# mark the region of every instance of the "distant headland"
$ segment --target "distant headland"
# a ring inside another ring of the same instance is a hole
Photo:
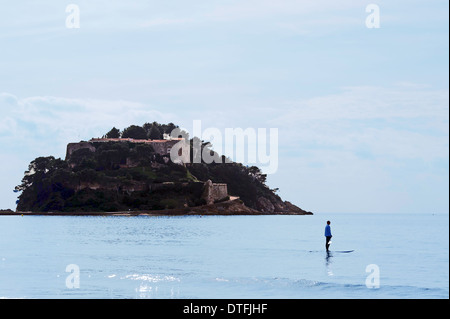
[[[287,201],[283,201],[276,193],[277,189],[270,189],[266,184],[266,175],[256,166],[249,167],[229,160],[225,163],[188,163],[172,162],[170,155],[172,148],[184,138],[169,135],[177,126],[172,123],[164,124],[153,122],[142,126],[132,125],[122,131],[113,128],[102,137],[68,144],[64,160],[50,156],[37,158],[30,163],[20,185],[16,186],[15,192],[20,192],[17,203],[17,211],[5,210],[0,211],[1,215],[28,214],[69,215],[230,215],[291,214],[306,215],[313,213],[304,210]],[[222,156],[212,151],[210,143],[201,141],[202,151],[206,150],[217,156]],[[185,142],[192,146],[195,137]]]

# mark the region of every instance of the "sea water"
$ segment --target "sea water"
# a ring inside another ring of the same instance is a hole
[[[317,214],[310,216],[189,216],[167,217],[137,216],[133,217],[61,216],[0,216],[0,298],[259,298],[449,298],[449,214],[431,214]],[[329,254],[325,250],[324,225],[330,220],[333,237]],[[349,253],[337,252],[353,250]]]

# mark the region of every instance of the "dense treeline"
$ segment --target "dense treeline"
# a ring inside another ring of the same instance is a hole
[[[109,138],[122,138],[145,139],[163,139],[163,133],[170,134],[174,128],[178,128],[178,126],[172,123],[166,124],[161,124],[155,121],[151,123],[146,123],[142,126],[132,125],[126,128],[122,131],[114,127],[107,133],[102,137]]]

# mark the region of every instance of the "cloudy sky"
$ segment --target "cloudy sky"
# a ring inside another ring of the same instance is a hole
[[[19,183],[30,161],[39,156],[64,157],[67,143],[101,136],[114,126],[122,129],[130,125],[156,121],[163,123],[173,122],[189,130],[194,120],[201,120],[203,128],[279,128],[278,171],[268,177],[269,187],[278,187],[281,197],[314,212],[445,213],[449,208],[449,161],[448,0],[410,1],[254,0],[133,1],[98,0],[92,1],[20,0],[3,3],[0,12],[0,168],[0,208],[15,208],[16,195],[11,191]],[[80,28],[66,28],[67,7],[71,2],[79,7]],[[368,28],[366,6],[372,3],[379,5],[380,28]]]

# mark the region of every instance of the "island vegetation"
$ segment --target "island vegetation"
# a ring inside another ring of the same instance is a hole
[[[309,213],[288,202],[284,202],[276,193],[277,189],[270,189],[266,183],[266,175],[256,166],[248,167],[240,163],[233,162],[225,164],[215,163],[191,163],[183,165],[172,162],[168,155],[156,152],[152,145],[135,143],[124,141],[110,141],[106,142],[92,141],[92,148],[81,148],[74,151],[63,160],[52,156],[38,157],[30,163],[20,185],[16,186],[16,191],[20,192],[16,211],[25,212],[99,212],[185,210],[196,207],[202,207],[207,204],[203,195],[205,182],[209,180],[215,183],[227,184],[228,196],[220,201],[227,201],[237,196],[239,203],[254,212],[267,213]],[[159,140],[178,126],[172,123],[164,124],[153,122],[141,126],[133,125],[121,130],[114,127],[103,136],[104,139],[123,139],[128,138],[140,140],[144,139]],[[202,141],[202,148],[207,148],[213,153],[210,143]],[[195,137],[189,140],[192,145]]]

